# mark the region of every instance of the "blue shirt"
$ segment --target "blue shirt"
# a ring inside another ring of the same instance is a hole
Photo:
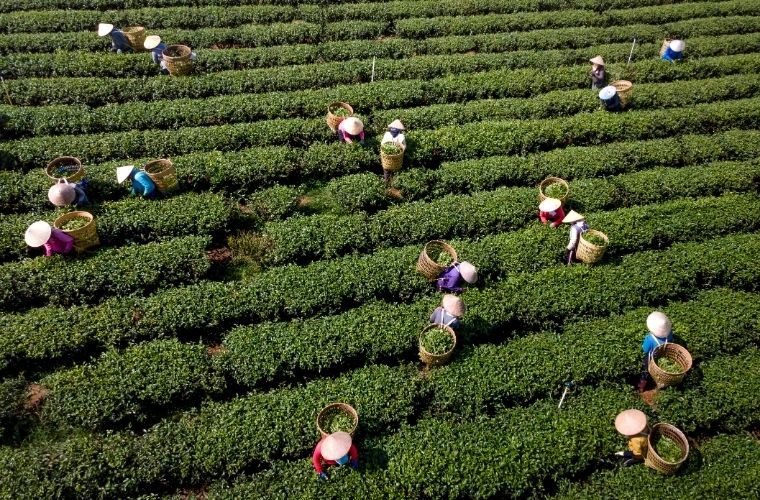
[[[89,202],[85,189],[87,187],[88,183],[86,179],[82,179],[82,180],[74,184],[73,186],[76,194],[74,202],[75,205],[80,206],[88,204]]]
[[[438,306],[430,316],[430,322],[436,324],[442,324],[450,326],[451,328],[455,330],[459,328],[460,324],[459,320],[454,316],[447,313],[443,308],[444,307]]]
[[[608,111],[621,111],[621,102],[618,94],[616,92],[610,99],[606,100],[602,100],[602,102],[605,106]]]
[[[660,339],[650,332],[647,332],[642,343],[642,351],[646,354],[650,354],[660,345],[667,343],[672,343],[674,339],[671,331],[665,339]]]
[[[155,184],[146,172],[140,170],[132,174],[132,194],[139,194],[146,198],[155,195],[156,189]]]
[[[683,52],[679,52],[673,51],[669,46],[662,56],[662,60],[673,62],[683,59]]]
[[[134,51],[130,44],[128,40],[122,31],[117,29],[113,29],[110,34],[112,41],[112,48],[115,50],[122,50],[123,52],[130,51]]]
[[[159,45],[152,49],[151,54],[151,58],[154,64],[159,64],[163,57],[162,52],[168,47],[164,42],[160,42]]]

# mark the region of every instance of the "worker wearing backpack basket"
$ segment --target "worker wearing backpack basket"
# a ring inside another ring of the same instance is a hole
[[[132,164],[127,166],[119,167],[117,169],[117,182],[120,184],[129,178],[132,182],[132,189],[131,194],[136,195],[140,195],[147,199],[153,199],[157,197],[159,193],[155,183],[145,171],[136,169]]]
[[[465,261],[461,262],[456,262],[447,267],[440,275],[436,281],[437,290],[441,292],[460,293],[463,291],[462,285],[464,281],[469,284],[475,284],[478,278],[477,269],[471,263]]]
[[[323,437],[318,443],[313,451],[312,460],[312,464],[320,479],[327,481],[328,477],[324,469],[323,465],[331,466],[333,465],[342,466],[350,462],[351,467],[356,470],[358,467],[358,451],[356,447],[352,442],[352,438],[350,434],[345,432],[336,432]]]
[[[163,59],[163,52],[168,46],[163,42],[159,36],[155,35],[150,35],[145,38],[144,44],[144,48],[151,51],[150,54],[152,62],[158,65],[162,74],[167,75],[170,73]]]
[[[381,149],[384,144],[391,144],[397,146],[403,153],[407,146],[404,132],[405,128],[403,124],[400,120],[396,119],[388,125],[388,129],[384,134],[381,141]],[[388,184],[393,176],[393,171],[383,168],[384,183]]]
[[[133,52],[134,50],[126,36],[121,30],[115,28],[113,24],[101,23],[98,26],[98,36],[103,37],[107,35],[111,37],[111,51],[120,54]]]
[[[466,311],[464,303],[460,297],[451,294],[447,294],[443,297],[441,305],[434,310],[430,317],[430,323],[444,325],[456,330],[460,327],[460,320]]]
[[[575,260],[576,253],[580,239],[581,234],[587,232],[589,228],[583,215],[582,215],[572,210],[562,219],[562,223],[572,224],[570,226],[569,239],[565,254],[565,259],[568,265],[572,264]]]
[[[639,410],[635,409],[628,409],[618,414],[615,420],[615,426],[617,431],[628,438],[628,450],[624,451],[616,452],[616,455],[625,458],[624,465],[628,466],[643,462],[646,456],[648,447],[648,438],[649,431],[648,420],[645,414]]]
[[[644,337],[642,344],[643,355],[641,376],[638,385],[638,390],[641,392],[645,391],[647,387],[652,380],[648,368],[649,360],[658,346],[668,343],[672,343],[674,339],[672,332],[672,323],[668,316],[661,312],[655,311],[650,314],[647,318],[646,323],[648,330]]]

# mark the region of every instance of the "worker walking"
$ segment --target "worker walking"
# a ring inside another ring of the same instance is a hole
[[[571,223],[568,244],[566,248],[565,258],[568,265],[572,264],[575,260],[575,257],[581,234],[587,232],[589,228],[583,216],[572,210],[562,219],[562,223]]]
[[[672,332],[672,322],[663,312],[655,311],[647,317],[646,324],[649,331],[645,335],[642,344],[643,355],[641,376],[638,385],[638,391],[644,392],[652,379],[648,369],[649,361],[655,349],[659,346],[668,343],[672,343],[674,339]]]
[[[358,451],[356,447],[352,442],[352,438],[350,434],[345,432],[336,432],[326,436],[320,440],[313,451],[312,462],[314,468],[321,480],[326,480],[328,477],[322,465],[333,465],[342,466],[350,462],[352,469],[358,469]]]
[[[54,254],[67,254],[71,253],[74,247],[74,238],[63,231],[52,227],[46,221],[36,221],[28,227],[25,233],[25,241],[27,245],[33,248],[44,246],[46,256],[50,257]]]
[[[605,64],[602,56],[599,55],[589,60],[592,64],[592,67],[589,73],[592,83],[591,89],[602,89],[605,85],[606,74],[605,73]]]
[[[434,310],[430,317],[430,323],[448,326],[455,330],[459,328],[460,324],[460,320],[466,311],[465,305],[461,298],[455,295],[447,294],[443,297],[441,305]]]
[[[115,28],[114,25],[106,23],[100,23],[98,26],[98,36],[102,37],[108,35],[111,37],[111,51],[120,54],[127,52],[133,52],[133,48],[130,44],[125,34],[120,30]]]
[[[364,127],[362,121],[355,117],[348,117],[341,121],[338,126],[337,133],[339,138],[342,142],[349,143],[358,142],[363,145],[365,138]]]
[[[615,426],[617,431],[628,438],[628,450],[624,451],[616,452],[616,455],[625,458],[624,465],[628,466],[643,462],[646,456],[648,447],[648,438],[649,430],[647,417],[642,411],[635,409],[628,409],[618,414],[615,420]]]
[[[83,178],[79,182],[73,183],[68,182],[66,179],[62,179],[57,183],[50,187],[48,193],[48,197],[50,202],[57,207],[62,207],[70,205],[80,206],[88,204],[89,200],[85,190],[88,184],[87,180]]]
[[[667,61],[672,63],[683,60],[683,52],[685,47],[685,43],[681,40],[672,40],[664,52],[662,56],[662,60]]]
[[[464,261],[460,263],[456,262],[447,267],[440,275],[436,281],[437,290],[441,292],[459,293],[463,290],[461,286],[463,281],[469,284],[473,284],[477,282],[478,277],[476,268],[469,262]]]
[[[609,85],[601,89],[599,93],[599,98],[602,104],[607,111],[618,112],[622,110],[622,106],[620,98],[617,92],[617,88],[615,86]]]
[[[132,189],[131,194],[136,195],[140,195],[148,199],[156,198],[158,194],[158,190],[155,184],[148,174],[142,170],[138,170],[132,165],[117,167],[117,182],[120,184],[129,178],[132,182]]]
[[[150,35],[145,38],[144,44],[144,48],[151,51],[150,56],[153,63],[158,65],[162,74],[168,74],[169,72],[163,59],[163,52],[168,46],[161,40],[160,36],[154,35]]]
[[[539,204],[539,219],[542,224],[550,223],[550,227],[555,228],[561,224],[565,216],[565,213],[562,207],[562,203],[559,199],[553,198],[547,198]]]

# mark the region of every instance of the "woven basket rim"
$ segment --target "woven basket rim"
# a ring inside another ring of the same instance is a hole
[[[648,444],[647,454],[654,454],[654,458],[665,464],[672,466],[679,466],[684,463],[688,457],[690,450],[690,446],[688,440],[683,432],[672,424],[659,422],[661,423],[654,424],[647,438]],[[675,462],[670,462],[664,459],[657,453],[655,448],[652,443],[652,439],[658,435],[661,435],[675,441],[681,450],[682,455],[679,461]],[[677,440],[672,437],[664,434],[663,430],[666,430],[676,436],[677,436]]]
[[[166,47],[162,52],[162,57],[169,60],[169,61],[179,59],[185,58],[189,58],[192,51],[188,46],[180,44],[174,44]],[[177,51],[181,53],[178,55],[170,55],[169,52],[171,51]]]
[[[353,435],[358,427],[359,420],[358,413],[352,405],[342,402],[334,402],[328,404],[319,411],[316,418],[316,425],[319,432],[324,436],[330,434],[323,430],[320,424],[321,418],[329,411],[335,409],[339,409],[348,414],[352,417],[354,422],[353,427],[349,434]]]
[[[153,160],[146,163],[142,168],[148,173],[158,174],[171,167],[173,167],[173,162],[168,159],[156,159],[158,160]],[[160,165],[166,167],[156,172],[148,172],[149,167]]]
[[[347,110],[349,114],[353,114],[353,109],[351,105],[346,102],[339,101],[335,101],[328,104],[327,109],[328,114],[335,116],[337,116],[332,113],[332,109],[337,108],[341,108]]]
[[[595,249],[599,249],[606,248],[609,244],[609,237],[604,233],[600,231],[592,229],[588,229],[585,233],[581,233],[581,238],[586,245]],[[605,240],[605,245],[597,245],[592,243],[584,237],[590,235],[598,236]]]
[[[54,220],[53,227],[54,227],[65,232],[76,231],[81,231],[85,229],[90,227],[90,225],[94,223],[94,216],[90,212],[84,211],[72,211],[61,215]],[[88,223],[83,226],[74,230],[65,230],[60,227],[64,223],[76,218],[83,218],[88,219]]]
[[[673,343],[668,343],[657,346],[653,351],[652,356],[655,365],[657,369],[668,375],[680,375],[687,372],[691,369],[693,362],[692,356],[688,350],[679,344]],[[665,371],[656,364],[657,358],[666,357],[681,365],[678,359],[667,355],[672,352],[677,353],[686,358],[688,362],[686,366],[682,366],[682,372],[674,373]]]
[[[124,28],[123,27],[121,31],[127,33],[132,33],[142,31],[140,30],[144,31],[147,29],[143,26],[136,25],[134,26],[129,26]]]
[[[565,189],[565,193],[559,198],[563,205],[569,195],[570,191],[569,183],[565,180],[559,177],[553,176],[549,176],[542,180],[539,184],[539,199],[542,201],[549,197],[544,191],[547,186],[553,184],[558,184],[562,185]]]
[[[57,180],[65,178],[67,179],[74,176],[83,170],[83,166],[80,159],[76,157],[70,156],[62,156],[56,158],[49,162],[45,169],[46,174],[49,178]],[[65,163],[73,163],[77,168],[76,170],[72,171],[71,175],[64,177],[57,177],[53,174],[52,170]]]
[[[449,326],[436,323],[433,323],[426,326],[421,332],[419,338],[419,350],[426,355],[434,358],[447,356],[453,352],[457,344],[457,337],[455,331]],[[453,340],[453,345],[448,351],[438,354],[431,353],[424,348],[423,339],[427,332],[434,329],[439,329],[447,332]]]

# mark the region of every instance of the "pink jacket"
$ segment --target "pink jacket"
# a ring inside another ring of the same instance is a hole
[[[317,474],[321,474],[323,471],[322,463],[324,462],[327,465],[334,465],[338,463],[333,460],[327,460],[322,457],[321,450],[321,445],[324,439],[323,437],[316,446],[313,453],[312,462]],[[354,462],[358,460],[358,451],[355,445],[352,444],[348,452],[350,461]]]
[[[67,254],[71,252],[73,248],[74,238],[59,229],[53,228],[51,235],[47,242],[43,245],[45,249],[45,255],[49,257],[56,253],[63,254]]]

